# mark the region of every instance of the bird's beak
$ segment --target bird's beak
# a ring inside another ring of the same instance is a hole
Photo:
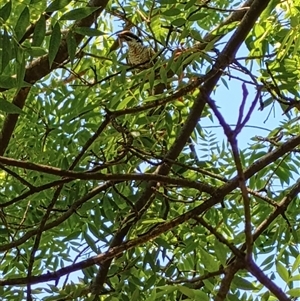
[[[121,35],[118,34],[117,37],[117,39],[119,43],[119,45],[121,45],[123,40],[121,36]]]
[[[114,35],[118,36],[117,37],[114,42],[109,51],[110,54],[111,52],[116,50],[122,46],[122,40],[120,36],[118,35],[120,34],[112,34]]]

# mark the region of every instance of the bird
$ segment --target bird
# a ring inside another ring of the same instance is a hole
[[[135,66],[140,69],[146,69],[151,68],[155,64],[154,60],[155,56],[155,51],[150,47],[144,46],[142,40],[136,35],[130,31],[126,30],[125,31],[119,32],[117,35],[120,43],[126,42],[128,46],[127,59],[129,65],[134,66]]]
[[[128,30],[121,31],[117,34],[119,42],[121,45],[125,42],[128,46],[127,59],[128,64],[141,70],[145,70],[153,67],[158,60],[157,55],[154,50],[150,47],[144,46],[142,40],[135,34]],[[165,89],[167,87],[165,83],[158,83],[149,91],[149,95],[153,96],[162,93]],[[147,116],[157,115],[155,114],[160,115],[164,108],[164,106],[160,106],[162,107],[151,109]],[[156,75],[159,77],[159,71]]]

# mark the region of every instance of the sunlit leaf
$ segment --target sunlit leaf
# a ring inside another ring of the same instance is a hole
[[[279,275],[283,281],[288,282],[289,276],[289,274],[286,268],[278,261],[277,263],[276,261],[276,270]]]

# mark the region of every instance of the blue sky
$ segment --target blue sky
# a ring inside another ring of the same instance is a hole
[[[247,125],[238,136],[238,142],[241,149],[247,148],[251,142],[250,138],[254,136],[261,136],[266,137],[269,133],[279,125],[280,121],[286,120],[287,118],[282,112],[280,105],[276,102],[274,106],[267,106],[263,111],[259,110],[259,103],[258,103]],[[220,80],[216,91],[211,96],[216,103],[226,122],[233,125],[236,124],[238,118],[241,101],[243,97],[242,82],[234,79],[229,80],[225,76],[229,89]],[[226,139],[223,130],[219,124],[218,120],[215,117],[213,123],[207,118],[203,118],[200,122],[202,127],[216,134],[220,142]],[[246,85],[249,94],[246,103],[244,116],[247,113],[250,106],[256,95],[256,89],[251,85]],[[246,57],[249,52],[244,43],[238,52],[236,57]],[[233,71],[231,74],[249,80],[249,77],[245,76],[241,72]],[[259,66],[254,62],[252,69],[253,74],[259,76],[256,70],[259,70]],[[244,65],[243,61],[239,62]],[[260,126],[263,129],[259,129]]]

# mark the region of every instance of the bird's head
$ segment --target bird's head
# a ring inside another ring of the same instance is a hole
[[[120,42],[126,42],[128,44],[133,43],[137,43],[142,44],[142,40],[137,36],[131,32],[126,30],[126,31],[119,32],[117,35],[118,37]]]

